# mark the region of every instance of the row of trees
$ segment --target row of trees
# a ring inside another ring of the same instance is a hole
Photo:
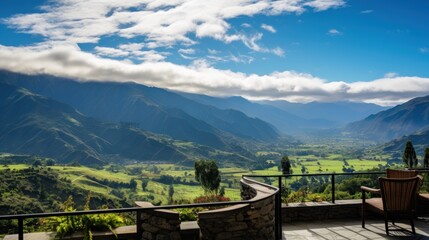
[[[411,141],[410,140],[406,142],[406,144],[402,157],[402,159],[405,165],[410,168],[414,168],[417,167],[418,161],[416,152]],[[280,162],[281,169],[283,174],[292,174],[293,172],[291,168],[291,162],[288,157],[289,156],[283,156]],[[425,150],[423,163],[423,167],[425,168],[429,168],[429,147],[426,147]],[[305,173],[305,168],[303,165],[303,168],[302,173]],[[344,168],[343,166],[343,170],[344,172]]]
[[[406,144],[402,157],[402,159],[405,165],[410,168],[414,168],[417,167],[418,161],[417,157],[416,152],[411,141],[409,139],[406,143]],[[425,150],[424,155],[423,166],[424,168],[428,168],[429,166],[429,147],[426,147]]]

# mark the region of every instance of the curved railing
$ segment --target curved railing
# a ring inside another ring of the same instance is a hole
[[[144,230],[141,226],[142,224],[141,214],[145,211],[151,210],[172,209],[192,208],[203,207],[201,208],[228,206],[242,204],[250,204],[267,198],[273,195],[276,197],[276,218],[275,233],[276,239],[281,239],[281,215],[277,212],[281,212],[281,205],[277,206],[281,202],[279,188],[253,180],[248,177],[243,176],[243,180],[269,188],[273,190],[273,194],[260,199],[251,199],[240,201],[221,202],[192,204],[173,205],[157,206],[149,206],[144,208],[138,207],[114,209],[92,210],[83,211],[65,212],[39,213],[30,214],[8,215],[0,216],[0,220],[9,220],[13,219],[18,221],[18,240],[24,240],[24,220],[32,218],[41,218],[65,216],[89,215],[94,214],[121,213],[136,213],[136,235],[141,237]]]
[[[229,206],[243,204],[250,204],[271,197],[275,194],[275,239],[282,239],[281,230],[282,225],[281,220],[281,201],[282,179],[294,177],[330,176],[332,189],[332,203],[335,203],[335,191],[336,177],[339,176],[375,175],[382,175],[386,172],[355,172],[351,173],[327,173],[305,174],[294,174],[286,175],[288,174],[270,175],[242,175],[242,182],[262,186],[273,190],[273,195],[267,195],[261,198],[250,198],[249,200],[225,202],[191,204],[175,205],[157,206],[151,206],[143,208],[139,207],[115,209],[97,210],[66,212],[40,213],[31,214],[9,215],[0,216],[0,220],[16,219],[18,222],[18,239],[23,240],[23,223],[25,219],[34,218],[42,218],[60,216],[69,216],[93,214],[120,213],[130,212],[132,213],[136,213],[136,236],[142,236],[143,229],[140,227],[142,222],[141,217],[142,212],[149,210],[174,209],[190,208],[203,207],[203,208],[210,207],[216,207]],[[278,186],[276,187],[257,181],[251,178],[258,178],[261,177],[277,178]],[[422,172],[429,172],[429,169],[417,169]]]

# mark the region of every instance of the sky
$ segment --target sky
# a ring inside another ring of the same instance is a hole
[[[429,95],[429,1],[423,0],[406,1],[400,0],[383,1],[379,0],[214,0],[103,0],[1,0],[0,5],[0,69],[29,74],[47,74],[80,80],[135,82],[150,86],[214,96],[241,96],[251,100],[285,100],[295,102],[322,102],[345,101],[365,102],[391,106],[402,103],[412,98]]]

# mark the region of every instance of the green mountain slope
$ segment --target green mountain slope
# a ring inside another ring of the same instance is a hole
[[[42,96],[34,94],[25,89],[6,84],[0,82],[0,151],[27,154],[33,154],[54,158],[61,162],[68,163],[74,161],[87,165],[97,165],[102,164],[104,155],[116,155],[120,157],[141,160],[181,161],[187,157],[168,144],[148,135],[141,130],[124,124],[112,124],[100,122],[82,115],[70,106]]]
[[[389,140],[413,133],[426,127],[429,126],[429,96],[419,97],[411,100],[405,103],[379,113],[371,115],[363,120],[349,124],[345,129],[350,132],[372,139],[383,141]]]
[[[220,98],[197,94],[181,93],[180,94],[192,100],[216,107],[217,108],[223,109],[231,111],[235,109],[244,113],[249,116],[257,118],[267,122],[273,125],[283,134],[297,134],[302,133],[304,129],[323,129],[337,127],[337,126],[334,122],[323,119],[315,119],[315,116],[312,117],[313,119],[308,119],[297,116],[270,104],[272,102],[257,103],[251,102],[241,97],[236,97]]]
[[[424,129],[416,132],[412,134],[401,137],[391,141],[383,145],[382,147],[384,151],[397,151],[402,153],[404,151],[407,140],[411,140],[415,149],[416,150],[418,155],[423,156],[424,152],[424,148],[429,147],[429,127]]]
[[[120,121],[137,123],[139,127],[152,132],[168,135],[176,139],[193,142],[228,151],[236,148],[236,142],[244,140],[270,141],[277,139],[278,134],[273,126],[259,119],[251,118],[240,112],[231,110],[222,110],[190,100],[175,93],[160,89],[132,83],[80,82],[44,75],[32,76],[0,71],[0,81],[6,81],[29,89],[34,92],[68,104],[84,114],[105,121],[121,122]]]

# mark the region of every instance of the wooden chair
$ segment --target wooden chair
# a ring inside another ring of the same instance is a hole
[[[409,178],[417,176],[419,173],[418,171],[414,170],[400,170],[390,169],[386,169],[386,172],[387,178]]]
[[[391,219],[394,224],[397,219],[409,219],[413,234],[415,234],[415,230],[413,218],[415,213],[417,191],[421,181],[421,177],[419,176],[409,178],[392,178],[380,177],[379,179],[380,189],[375,189],[361,186],[362,194],[362,227],[365,228],[365,214],[367,210],[373,211],[384,215],[386,235],[389,235],[388,220]],[[381,194],[381,198],[374,198],[366,199],[366,192]]]

